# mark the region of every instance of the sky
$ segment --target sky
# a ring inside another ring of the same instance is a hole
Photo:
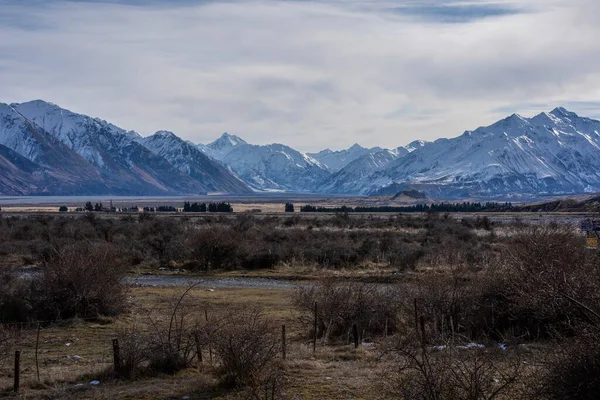
[[[495,1],[403,0],[0,0],[0,102],[10,103],[42,99],[83,114],[98,117],[145,136],[164,129],[197,143],[208,143],[227,131],[255,144],[283,143],[303,151],[345,148],[355,144],[393,148],[417,139],[426,140],[458,136],[464,131],[487,125],[512,113],[529,116],[561,106],[584,116],[600,119],[600,8],[600,0],[501,0]]]

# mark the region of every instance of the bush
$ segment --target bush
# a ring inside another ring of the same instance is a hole
[[[579,338],[566,346],[561,354],[551,362],[549,370],[545,377],[541,397],[550,400],[560,400],[564,399],[575,400],[581,400],[596,399],[600,398],[600,345],[597,340],[597,331],[596,335]]]
[[[277,332],[273,323],[266,318],[261,312],[255,309],[238,309],[229,311],[222,319],[212,336],[213,351],[220,361],[219,371],[223,384],[230,387],[242,387],[247,386],[258,390],[263,383],[270,380],[281,372],[279,366],[275,362],[281,346]]]
[[[196,230],[187,241],[187,248],[191,259],[197,262],[202,270],[231,269],[237,267],[238,263],[237,251],[239,246],[236,232],[232,229],[227,227],[212,227]]]
[[[192,284],[182,294],[174,298],[166,316],[151,310],[145,310],[143,316],[130,327],[119,332],[119,337],[122,362],[120,368],[120,376],[124,378],[133,378],[140,373],[146,373],[155,374],[160,373],[173,374],[190,366],[197,353],[196,338],[201,336],[200,320],[203,316],[196,304],[189,296],[190,292],[198,284]],[[204,328],[203,344],[211,337],[205,333],[207,328]]]
[[[520,397],[519,386],[515,384],[523,377],[523,365],[517,354],[496,349],[459,347],[450,342],[436,349],[422,347],[413,338],[408,340],[394,341],[384,348],[384,356],[390,357],[395,366],[395,372],[390,375],[386,383],[391,394],[405,400],[488,400],[508,398],[512,399]]]
[[[396,320],[398,309],[398,303],[394,291],[388,288],[367,284],[335,282],[331,280],[326,280],[313,285],[298,286],[294,295],[294,305],[305,313],[301,319],[307,327],[312,327],[314,315],[314,304],[317,303],[318,336],[328,339],[332,337],[348,337],[352,328],[353,324],[357,324],[359,331],[365,335],[381,335],[385,333],[386,325],[390,334],[396,330]]]
[[[582,239],[574,234],[571,229],[552,225],[533,227],[516,236],[504,253],[502,270],[504,281],[506,305],[511,308],[505,312],[512,314],[514,320],[528,321],[530,334],[532,338],[558,333],[571,336],[577,332],[579,324],[597,326],[600,322],[600,269],[600,257],[598,252],[585,251]]]
[[[36,309],[47,319],[94,318],[100,315],[116,315],[123,311],[125,304],[125,289],[121,282],[124,275],[124,269],[123,258],[118,249],[107,243],[96,244],[92,243],[80,242],[53,249],[46,254],[42,261],[42,275],[33,279],[33,296]]]

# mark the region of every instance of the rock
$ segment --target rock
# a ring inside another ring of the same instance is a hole
[[[71,356],[71,359],[75,361],[79,361],[82,360],[82,357],[77,355],[73,355],[75,356]]]
[[[94,380],[90,382],[90,385],[96,386],[100,384],[100,381],[96,380]]]

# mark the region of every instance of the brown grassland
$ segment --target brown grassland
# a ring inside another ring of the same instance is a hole
[[[584,235],[571,223],[529,222],[525,219],[446,215],[245,215],[168,216],[142,213],[134,216],[97,213],[11,216],[8,212],[0,217],[0,397],[31,399],[303,399],[465,399],[591,399],[600,397],[600,347],[595,340],[600,330],[600,254],[584,248]],[[21,351],[19,392],[13,392],[15,350]],[[119,339],[120,363],[115,371],[112,340]],[[282,324],[286,332],[286,359],[282,357]]]

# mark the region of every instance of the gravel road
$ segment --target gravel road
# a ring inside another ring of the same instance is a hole
[[[197,287],[209,289],[214,288],[246,288],[269,289],[292,289],[296,286],[293,282],[279,279],[257,278],[234,277],[228,278],[198,278],[177,276],[159,275],[144,275],[136,277],[129,277],[125,278],[125,283],[135,286],[142,287],[186,287],[192,284],[198,283]]]

